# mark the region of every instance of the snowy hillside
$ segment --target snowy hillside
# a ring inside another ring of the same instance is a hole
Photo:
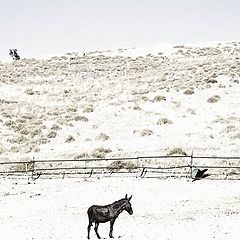
[[[19,61],[0,63],[0,88],[1,92],[0,101],[0,160],[20,160],[34,157],[38,159],[70,159],[86,157],[108,157],[165,154],[176,148],[180,148],[184,152],[190,154],[193,150],[196,155],[239,155],[240,129],[240,100],[239,96],[240,88],[240,42],[228,43],[184,44],[175,46],[165,45],[100,52],[78,53],[71,53],[46,59],[23,59]]]

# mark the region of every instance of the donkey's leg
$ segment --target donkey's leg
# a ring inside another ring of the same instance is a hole
[[[90,239],[90,231],[92,224],[93,220],[89,218],[88,232],[88,237],[86,238]]]
[[[113,233],[113,226],[116,219],[111,219],[110,222],[110,228],[109,237],[112,238],[113,238],[112,231]]]
[[[97,222],[95,222],[95,228],[94,229],[98,238],[100,239],[101,238],[99,234],[98,233],[98,229],[99,223]]]

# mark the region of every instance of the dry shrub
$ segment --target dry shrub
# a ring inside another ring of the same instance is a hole
[[[232,136],[231,135],[231,139],[240,139],[240,133],[238,133]]]
[[[35,129],[30,132],[30,137],[32,137],[32,138],[36,136],[38,136],[42,134],[42,131],[39,129]]]
[[[23,117],[21,118],[30,120],[34,119],[34,116],[30,114],[26,114],[21,116]]]
[[[205,82],[209,84],[210,83],[214,84],[217,83],[217,80],[213,78],[209,78],[211,79],[206,79]]]
[[[110,137],[104,133],[100,133],[96,138],[96,140],[98,140],[105,141],[110,139]]]
[[[11,138],[7,139],[7,142],[11,143],[15,144],[13,143],[22,144],[28,141],[28,137],[27,139],[26,136],[22,135],[19,136],[14,138]]]
[[[149,136],[154,134],[154,132],[152,130],[148,129],[144,129],[140,132],[140,136]]]
[[[114,170],[127,169],[129,171],[130,171],[137,168],[137,166],[133,163],[129,161],[124,161],[116,160],[118,161],[114,161],[106,167],[110,170]]]
[[[47,135],[48,138],[55,138],[57,134],[55,131],[50,131]]]
[[[25,90],[25,93],[29,95],[34,95],[34,93],[35,93],[33,89],[29,88]]]
[[[77,108],[75,107],[74,107],[70,106],[72,107],[68,107],[66,111],[69,112],[77,112]]]
[[[196,113],[196,111],[197,110],[193,109],[190,108],[186,110],[187,112],[193,115],[197,114]]]
[[[19,144],[22,144],[27,142],[30,140],[24,135],[20,135],[16,137],[12,142]]]
[[[68,143],[75,141],[74,137],[71,135],[70,135],[66,138],[65,142]]]
[[[172,103],[174,108],[179,108],[181,105],[182,104],[178,101],[171,101],[171,105]]]
[[[90,158],[90,157],[88,153],[81,153],[83,154],[76,155],[74,158],[74,160],[83,159]]]
[[[95,158],[105,158],[106,154],[110,153],[111,151],[112,153],[112,150],[108,148],[109,149],[103,148],[97,148],[95,149],[91,152],[91,156]]]
[[[194,94],[194,91],[190,89],[188,89],[183,92],[183,93],[187,95],[191,95]]]
[[[20,152],[21,148],[17,146],[13,146],[10,148],[10,152],[16,153]]]
[[[151,101],[147,96],[142,95],[138,95],[138,92],[136,96],[134,99],[134,100],[138,102],[139,101],[144,101],[142,102]]]
[[[30,133],[30,129],[25,129],[27,128],[23,129],[20,131],[20,134],[24,135],[28,135]]]
[[[180,155],[187,156],[187,153],[183,150],[180,148],[175,148],[171,149],[167,155],[169,156],[174,155]]]
[[[166,97],[164,96],[155,96],[153,100],[155,102],[157,102],[166,101]]]
[[[221,98],[219,95],[215,95],[207,99],[207,102],[212,103],[218,102]]]
[[[83,116],[75,116],[74,119],[76,121],[88,122],[89,121],[87,117]]]
[[[40,145],[49,143],[51,141],[46,137],[41,135],[40,137],[33,140],[32,143],[37,144],[35,145]]]
[[[16,118],[16,123],[26,123],[26,119],[18,118],[17,120]]]
[[[13,127],[17,124],[12,120],[7,120],[4,124],[4,126],[11,127]]]
[[[173,124],[173,122],[167,118],[161,118],[157,121],[157,125],[164,125],[169,124]]]
[[[11,126],[11,127],[14,131],[19,133],[19,131],[20,133],[23,129],[28,128],[26,124],[19,123],[17,124]]]
[[[93,106],[89,105],[89,106],[84,107],[83,112],[86,113],[90,113],[94,111],[94,110]]]
[[[4,153],[5,151],[5,150],[1,145],[0,147],[0,154]]]
[[[140,111],[141,109],[142,108],[136,105],[132,108],[135,110],[136,110]]]
[[[57,111],[51,111],[53,110],[49,111],[48,110],[47,115],[52,116],[58,116],[60,113]]]
[[[236,126],[232,125],[230,125],[228,126],[221,131],[224,133],[236,132],[238,130]]]
[[[60,126],[56,124],[53,124],[50,129],[54,131],[60,130],[61,128],[62,127],[58,127]]]

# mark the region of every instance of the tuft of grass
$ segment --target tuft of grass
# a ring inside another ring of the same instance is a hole
[[[187,112],[193,115],[196,115],[196,110],[194,109],[188,108],[186,112]]]
[[[175,148],[171,149],[167,155],[169,156],[174,155],[181,155],[186,156],[187,154],[185,151],[180,148]]]
[[[213,78],[208,78],[210,79],[206,79],[205,82],[209,84],[210,83],[214,84],[218,82],[217,80]]]
[[[228,133],[235,132],[239,129],[235,126],[233,125],[229,125],[221,131],[224,133]]]
[[[87,117],[83,116],[75,116],[74,119],[76,121],[88,122],[89,121]]]
[[[10,152],[17,153],[21,151],[21,147],[17,146],[13,146],[10,148]]]
[[[164,96],[155,96],[153,100],[155,102],[157,102],[166,101],[166,97]]]
[[[219,95],[215,95],[207,99],[207,102],[211,103],[215,103],[219,101],[221,98]]]
[[[116,160],[118,161],[114,161],[106,167],[110,170],[115,170],[126,169],[130,172],[132,172],[130,171],[137,168],[137,166],[135,164],[129,161],[124,161]]]
[[[91,105],[84,107],[83,112],[86,113],[90,113],[94,111],[94,109],[92,105]]]
[[[29,88],[25,90],[25,93],[29,95],[34,95],[34,93],[35,93],[33,89]]]
[[[57,134],[56,132],[51,130],[47,135],[48,138],[55,138]]]
[[[60,126],[56,124],[53,124],[50,129],[54,131],[60,130],[61,128],[62,127],[58,127]]]
[[[41,135],[42,133],[41,129],[35,129],[30,132],[30,137],[32,137],[33,139],[33,137]]]
[[[70,135],[66,138],[65,142],[68,143],[75,141],[74,137],[71,135]]]
[[[77,112],[77,108],[75,107],[69,106],[71,107],[68,107],[66,111],[69,112]]]
[[[4,124],[4,126],[11,127],[13,127],[17,124],[12,120],[7,120]]]
[[[112,153],[112,150],[108,148],[107,149],[105,148],[98,148],[94,149],[91,153],[91,156],[95,158],[105,158],[106,154],[110,153],[111,151]]]
[[[141,136],[149,136],[154,134],[154,132],[152,130],[148,129],[143,129],[140,133]]]
[[[157,121],[157,125],[164,125],[169,124],[167,125],[173,124],[173,122],[167,118],[161,118]]]
[[[74,158],[74,160],[83,159],[90,158],[90,157],[88,153],[81,153],[83,154],[76,155]]]
[[[104,133],[100,133],[96,138],[96,140],[98,140],[105,141],[110,139],[110,137]]]
[[[132,108],[135,110],[140,111],[141,109],[142,108],[136,105]]]
[[[194,91],[190,89],[188,89],[183,92],[183,93],[187,95],[191,95],[194,94]]]
[[[238,133],[232,136],[231,135],[231,139],[240,139],[240,133]]]

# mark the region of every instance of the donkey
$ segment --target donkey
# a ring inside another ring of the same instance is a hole
[[[94,229],[99,240],[101,238],[98,232],[98,229],[99,223],[104,223],[110,221],[110,228],[109,237],[113,239],[112,231],[113,233],[113,226],[117,217],[118,217],[121,212],[125,210],[132,216],[133,212],[130,201],[132,197],[131,195],[128,199],[127,194],[126,193],[125,198],[124,198],[114,202],[111,204],[103,206],[94,205],[89,208],[87,212],[89,220],[88,231],[88,237],[86,238],[90,239],[90,231],[93,221],[95,225]]]

